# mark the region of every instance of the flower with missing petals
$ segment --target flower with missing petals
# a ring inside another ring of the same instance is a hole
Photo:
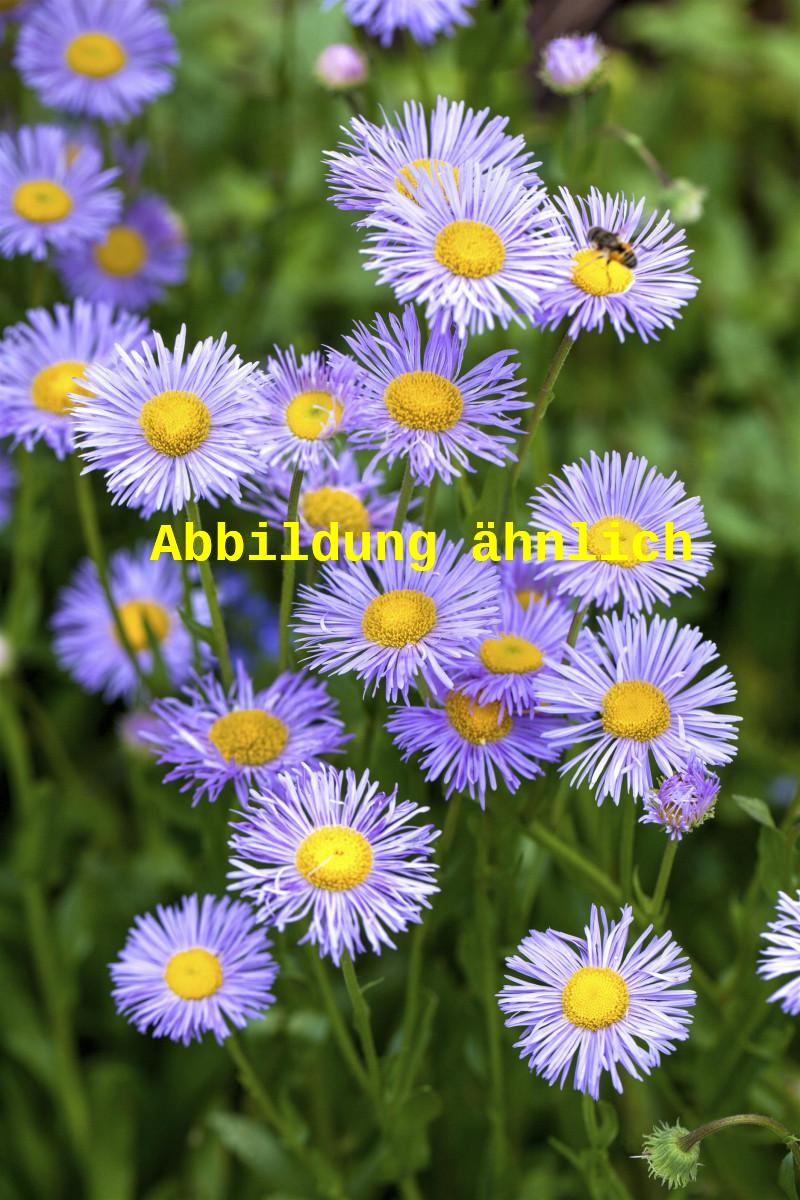
[[[283,930],[291,923],[311,917],[308,929],[299,942],[318,946],[320,956],[330,956],[337,965],[346,954],[352,957],[368,949],[379,955],[384,946],[396,947],[392,936],[419,922],[431,896],[439,890],[434,881],[437,865],[430,861],[438,831],[431,825],[419,825],[417,818],[428,811],[409,801],[397,801],[397,788],[387,795],[366,772],[360,777],[321,763],[315,770],[305,767],[290,775],[283,775],[267,794],[253,793],[231,836],[231,885],[254,904],[258,919]]]
[[[634,914],[628,905],[622,909],[620,922],[609,922],[603,909],[593,906],[583,939],[550,929],[545,932],[531,930],[514,955],[507,959],[507,982],[498,997],[508,1027],[522,1030],[516,1046],[535,1072],[551,1084],[565,1085],[574,1062],[573,1088],[598,1100],[602,1075],[607,1072],[616,1091],[623,1091],[620,1067],[637,1080],[659,1065],[663,1055],[673,1052],[675,1042],[687,1039],[696,994],[683,986],[691,976],[689,961],[668,932],[656,937],[650,925],[626,951]]]
[[[275,999],[271,990],[278,972],[263,929],[258,927],[248,905],[229,899],[195,895],[184,897],[178,905],[157,907],[156,912],[137,917],[118,959],[110,965],[116,1009],[142,1032],[187,1044],[211,1031],[220,1044],[232,1033],[231,1026],[242,1028],[251,1020],[262,1018]]]
[[[703,764],[696,755],[690,755],[685,767],[663,780],[659,787],[650,791],[644,798],[644,812],[639,822],[661,825],[671,840],[681,840],[684,835],[713,817],[720,784],[718,776],[706,770]]]

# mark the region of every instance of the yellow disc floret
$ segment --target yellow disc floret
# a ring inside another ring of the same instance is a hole
[[[373,852],[371,844],[365,836],[355,829],[339,824],[316,829],[303,840],[296,852],[295,863],[298,872],[315,887],[333,892],[348,891],[364,882],[371,872],[373,861]]]
[[[287,407],[286,414],[286,422],[291,432],[297,437],[303,440],[317,440],[321,435],[333,433],[337,429],[343,414],[342,404],[327,391],[309,391],[296,395]]]
[[[170,616],[168,610],[157,602],[149,600],[132,599],[118,606],[119,615],[127,640],[134,651],[140,652],[150,648],[150,640],[148,636],[148,629],[156,642],[162,642],[168,633],[170,626]],[[113,625],[114,637],[118,636],[116,629]]]
[[[414,193],[419,186],[421,174],[425,173],[431,180],[436,179],[446,194],[442,179],[447,177],[447,173],[451,172],[457,186],[459,179],[459,168],[439,159],[420,158],[401,168],[395,181],[395,187],[405,197],[416,201]]]
[[[647,743],[667,731],[671,724],[671,712],[667,698],[661,689],[649,682],[638,680],[626,680],[614,684],[607,690],[602,703],[602,722],[603,730],[618,737]]]
[[[611,1026],[624,1018],[629,1009],[629,990],[624,978],[614,969],[606,967],[580,967],[568,980],[562,992],[562,1011],[568,1022],[580,1028],[595,1031]]]
[[[124,67],[127,57],[125,50],[115,38],[105,33],[97,31],[92,31],[78,34],[68,43],[64,57],[69,67],[75,72],[88,78],[101,79],[115,74]]]
[[[446,377],[430,371],[415,371],[401,374],[389,383],[384,393],[384,403],[393,419],[408,429],[439,433],[451,429],[460,419],[463,409],[463,396],[458,386]]]
[[[647,546],[634,548],[634,538],[643,531],[643,527],[635,522],[622,517],[606,517],[592,524],[588,529],[587,538],[588,551],[596,558],[627,569],[635,567],[645,560],[642,554],[649,554]]]
[[[208,733],[209,739],[225,760],[244,766],[259,766],[274,760],[284,751],[289,739],[289,730],[283,721],[261,709],[242,709],[223,715],[213,723]]]
[[[538,671],[543,665],[544,657],[540,649],[533,643],[528,640],[512,634],[502,634],[497,638],[485,639],[480,648],[479,655],[481,663],[493,674],[524,674]]]
[[[334,522],[338,522],[340,533],[364,533],[370,531],[370,521],[367,509],[359,498],[347,490],[328,487],[322,487],[304,492],[301,499],[301,512],[306,521],[313,529],[326,529]]]
[[[139,423],[149,444],[158,452],[169,457],[180,457],[200,447],[207,439],[211,430],[211,417],[208,407],[195,392],[176,390],[168,390],[152,396],[143,406],[139,418]]]
[[[117,277],[126,277],[134,275],[141,270],[148,257],[147,246],[141,234],[130,226],[118,225],[111,228],[104,241],[99,243],[94,247],[93,254],[96,264],[107,274]]]
[[[495,230],[487,224],[474,220],[462,219],[448,223],[437,235],[434,247],[434,256],[439,263],[457,276],[474,279],[484,278],[495,274],[503,268],[506,256],[504,243]]]
[[[69,397],[76,394],[89,397],[92,393],[74,381],[85,377],[87,363],[77,360],[63,360],[44,368],[37,373],[31,384],[31,394],[35,406],[45,411],[60,415],[66,415],[74,406],[75,402]]]
[[[496,701],[484,704],[480,704],[470,697],[458,691],[451,691],[445,699],[445,710],[449,723],[463,739],[475,745],[482,745],[494,743],[502,739],[510,732],[513,722],[512,718],[507,712],[500,718],[500,704]]]
[[[366,638],[376,644],[393,648],[401,648],[407,645],[416,644],[436,626],[437,612],[435,603],[427,594],[414,589],[398,589],[389,591],[374,598],[366,608],[362,621],[362,632]]]
[[[164,980],[173,992],[183,1000],[198,1000],[207,998],[219,990],[223,982],[223,972],[219,958],[213,953],[203,948],[198,947],[176,953],[169,959],[164,974]]]
[[[73,205],[72,197],[66,189],[51,179],[28,180],[18,186],[13,195],[13,207],[18,216],[35,223],[46,224],[61,220],[71,213]]]
[[[571,279],[574,284],[589,295],[600,296],[625,293],[630,287],[635,277],[629,268],[593,249],[581,249],[574,254]]]

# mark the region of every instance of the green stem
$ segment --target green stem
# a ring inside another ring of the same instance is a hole
[[[12,544],[11,585],[8,595],[6,614],[7,628],[15,651],[26,644],[29,632],[33,632],[38,616],[39,601],[36,593],[38,573],[37,568],[37,539],[34,534],[37,500],[37,476],[31,451],[20,451],[17,456],[18,470],[18,486],[14,516],[15,537]]]
[[[81,460],[74,452],[70,457],[80,520],[88,552],[95,565],[100,583],[112,618],[117,636],[142,687],[149,690],[150,683],[128,636],[112,591],[106,555],[90,476],[81,472]]]
[[[353,961],[349,954],[345,952],[341,961],[342,974],[351,1004],[354,1025],[360,1041],[365,1062],[369,1091],[377,1112],[383,1116],[384,1110],[384,1100],[379,1061],[372,1031],[369,1007],[365,999],[357,978]]]
[[[192,601],[193,590],[188,563],[182,556],[180,562],[182,583],[183,607],[188,618],[193,618],[187,630],[190,634],[192,646],[192,661],[195,672],[199,673],[202,668],[202,659],[200,643],[193,622],[194,613]]]
[[[495,919],[489,899],[489,831],[488,818],[484,812],[482,821],[476,822],[475,898],[476,923],[480,948],[481,998],[483,1004],[489,1063],[489,1116],[491,1131],[492,1169],[495,1194],[504,1195],[507,1170],[507,1129],[502,1051],[502,1020],[495,996],[497,988],[497,950],[495,942]]]
[[[406,457],[404,472],[395,512],[391,528],[401,532],[407,514],[414,486],[410,465],[410,460]]]
[[[343,1057],[351,1073],[358,1084],[364,1090],[368,1090],[368,1080],[357,1051],[343,1020],[330,984],[324,962],[315,947],[309,946],[309,955],[326,1011],[333,1033]]]
[[[529,450],[542,420],[554,396],[556,383],[568,356],[576,341],[565,333],[548,367],[531,414],[527,430],[521,441],[517,459],[510,471],[510,490],[513,492]]]
[[[535,821],[528,828],[531,837],[552,855],[562,866],[572,870],[583,877],[591,886],[599,891],[612,903],[619,904],[622,900],[622,891],[614,881],[592,861],[584,856],[573,846],[563,841],[554,833],[539,821]]]
[[[635,834],[637,821],[637,809],[634,801],[630,798],[627,802],[623,800],[621,840],[620,845],[619,876],[621,890],[623,897],[627,899],[631,894],[632,884]]]
[[[284,559],[283,564],[279,614],[280,632],[279,671],[285,671],[289,665],[290,653],[290,639],[289,624],[294,593],[296,562],[291,559]],[[300,494],[303,476],[303,469],[296,467],[292,476],[287,510],[286,523],[297,523]],[[288,553],[291,535],[287,528],[284,539],[284,554]]]
[[[226,691],[233,685],[234,675],[225,627],[212,570],[208,560],[203,561],[197,560],[201,582],[208,606],[214,643],[218,661],[221,681]],[[198,503],[195,499],[187,502],[186,510],[187,516],[192,522],[197,530],[203,530]]]
[[[763,1114],[751,1113],[742,1113],[728,1116],[706,1123],[677,1140],[677,1145],[685,1153],[705,1138],[733,1126],[749,1125],[767,1128],[772,1132],[785,1144],[792,1154],[796,1171],[800,1170],[800,1142],[795,1134],[780,1122]]]
[[[664,850],[651,903],[651,909],[654,919],[657,920],[663,908],[668,886],[678,847],[678,841],[669,839]]]
[[[609,1200],[631,1200],[630,1193],[610,1162],[607,1149],[603,1142],[602,1134],[597,1119],[596,1102],[584,1092],[582,1099],[582,1114],[587,1136],[591,1149],[590,1156],[584,1171],[591,1188],[602,1179],[605,1184],[602,1194]]]
[[[586,616],[589,610],[589,606],[582,609],[578,608],[574,613],[567,638],[567,645],[574,648],[577,642],[578,637]]]

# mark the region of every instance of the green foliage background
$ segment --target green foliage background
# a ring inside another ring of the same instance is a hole
[[[380,1139],[370,1104],[355,1089],[333,1042],[310,963],[289,934],[276,942],[282,969],[275,1008],[245,1042],[268,1090],[306,1139],[335,1158],[352,1200],[395,1196],[396,1157],[417,1170],[421,1195],[527,1200],[658,1196],[635,1156],[656,1119],[692,1124],[737,1111],[766,1111],[800,1133],[800,1080],[792,1020],[765,1002],[769,989],[754,976],[757,940],[780,888],[794,886],[797,802],[798,528],[800,509],[798,152],[800,148],[800,4],[795,0],[668,0],[600,5],[599,31],[612,47],[608,84],[578,107],[545,93],[536,78],[536,30],[570,30],[572,4],[481,1],[475,27],[424,52],[371,48],[367,113],[439,92],[505,113],[537,152],[547,184],[622,190],[665,203],[663,185],[611,126],[638,134],[666,171],[707,190],[704,214],[688,231],[702,288],[675,331],[653,345],[586,335],[571,356],[524,478],[517,515],[533,481],[590,449],[640,452],[702,497],[718,549],[707,588],[673,607],[717,642],[740,687],[741,753],[724,775],[718,818],[682,844],[670,889],[669,926],[702,970],[692,1037],[647,1081],[607,1095],[590,1136],[575,1092],[550,1089],[522,1066],[488,999],[502,981],[502,960],[531,926],[580,931],[592,900],[615,906],[616,892],[599,893],[585,863],[616,879],[621,815],[573,793],[564,838],[585,857],[572,862],[531,837],[531,821],[547,824],[552,785],[491,797],[487,822],[465,804],[443,867],[443,890],[427,920],[414,1040],[413,1088],[396,1097],[409,978],[409,936],[396,951],[360,965],[393,1105],[391,1139]],[[267,1200],[305,1200],[315,1195],[306,1154],[292,1155],[257,1118],[224,1053],[213,1042],[186,1049],[138,1036],[112,1009],[107,972],[134,915],[189,891],[222,890],[221,811],[191,807],[145,758],[124,748],[117,733],[118,711],[81,692],[53,663],[46,624],[54,597],[83,553],[67,465],[38,449],[25,464],[33,487],[0,544],[18,670],[0,683],[5,772],[15,799],[3,822],[1,882],[0,1097],[4,1122],[0,1200]],[[183,213],[192,249],[190,279],[152,320],[169,337],[185,319],[193,340],[228,329],[246,358],[264,357],[275,342],[312,350],[393,301],[359,265],[359,234],[327,200],[321,156],[350,114],[345,100],[322,92],[311,73],[323,45],[354,36],[337,10],[321,15],[318,0],[186,0],[170,15],[183,55],[176,88],[133,128],[152,145],[145,178]],[[705,1143],[695,1195],[740,1200],[796,1194],[777,1143],[740,1129]],[[472,344],[473,357],[505,344],[517,346],[532,387],[542,376],[557,336],[515,329]],[[7,325],[32,301],[30,278],[19,263],[4,263],[0,316]],[[383,781],[423,800],[426,788],[386,742],[374,760]],[[665,839],[646,826],[636,834],[637,875],[651,892]],[[130,545],[143,535],[139,518],[104,506],[101,517],[109,545]],[[334,686],[355,734],[365,718],[358,689],[344,681]],[[440,494],[436,518],[455,533],[465,525],[454,491]],[[280,578],[266,566],[252,566],[252,585],[276,597]],[[39,110],[5,72],[5,94],[30,119]],[[444,820],[441,796],[429,793],[436,821]],[[347,997],[331,973],[343,1016]]]

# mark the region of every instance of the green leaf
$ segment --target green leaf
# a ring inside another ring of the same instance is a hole
[[[748,816],[760,824],[772,828],[776,826],[769,808],[765,801],[757,798],[734,794],[732,798],[739,808]]]
[[[800,1194],[797,1187],[797,1178],[794,1163],[794,1157],[790,1151],[785,1156],[782,1161],[778,1177],[779,1186],[784,1195],[791,1200],[800,1200]]]
[[[277,1138],[263,1125],[251,1118],[220,1111],[209,1114],[207,1123],[226,1148],[250,1170],[260,1178],[274,1186],[292,1189],[302,1187],[305,1176],[288,1157]]]

